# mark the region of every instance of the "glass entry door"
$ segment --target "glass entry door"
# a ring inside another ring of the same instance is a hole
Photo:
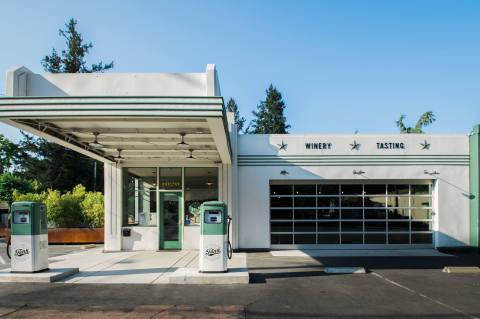
[[[182,196],[181,192],[160,192],[160,249],[181,249],[182,235],[182,218],[181,214],[182,210]]]

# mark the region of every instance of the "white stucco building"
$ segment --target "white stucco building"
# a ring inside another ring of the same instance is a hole
[[[109,251],[130,250],[191,249],[199,248],[198,207],[204,200],[219,200],[226,202],[233,220],[231,239],[235,249],[327,248],[331,249],[362,248],[478,247],[478,125],[472,133],[440,135],[433,134],[343,135],[314,134],[304,135],[239,135],[233,122],[233,115],[226,112],[215,67],[209,64],[204,72],[180,74],[153,73],[149,74],[35,74],[23,66],[7,72],[6,96],[0,99],[0,121],[65,146],[105,163],[105,249]]]

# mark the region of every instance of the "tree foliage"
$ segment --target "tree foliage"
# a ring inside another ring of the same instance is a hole
[[[286,106],[283,100],[282,95],[271,83],[269,87],[266,91],[266,98],[257,106],[257,110],[252,112],[255,117],[251,124],[252,130],[248,129],[246,133],[261,134],[285,134],[289,132],[287,130],[291,127],[286,122],[286,118],[284,113]]]
[[[88,190],[93,190],[94,178],[93,174],[94,164],[94,160],[84,156],[62,146],[47,141],[47,140],[22,133],[23,137],[18,146],[18,152],[16,156],[16,162],[18,165],[17,174],[27,180],[36,180],[40,183],[42,190],[46,190],[50,188],[59,190],[63,192],[70,190],[76,185],[81,184],[86,186]],[[103,174],[97,174],[97,185],[103,188]]]
[[[3,134],[0,134],[0,174],[2,174],[10,169],[14,164],[15,157],[18,152],[18,146],[5,137]]]
[[[240,115],[237,103],[236,102],[233,98],[230,98],[227,104],[227,111],[229,112],[233,112],[234,114],[235,123],[237,126],[239,132],[241,132],[243,129],[246,119]]]
[[[33,181],[27,180],[10,172],[5,173],[0,175],[0,201],[5,201],[10,205],[14,200],[13,192],[16,190],[23,193],[32,192],[36,190],[36,185]]]
[[[413,134],[419,134],[424,133],[424,128],[433,123],[436,119],[434,113],[431,111],[427,111],[421,115],[414,127],[408,126],[405,125],[404,121],[406,117],[406,115],[401,115],[399,119],[396,122],[397,127],[400,129],[400,133]]]
[[[85,57],[93,47],[92,42],[85,43],[81,33],[78,32],[77,27],[77,21],[72,18],[65,24],[65,30],[59,29],[59,35],[65,39],[66,49],[61,51],[61,55],[58,54],[55,48],[52,49],[52,54],[45,56],[42,60],[42,64],[45,70],[45,71],[53,73],[85,73],[100,72],[114,68],[113,67],[113,61],[104,65],[103,62],[92,64],[89,68],[86,64]]]

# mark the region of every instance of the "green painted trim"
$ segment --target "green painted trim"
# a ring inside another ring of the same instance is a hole
[[[299,162],[320,161],[324,162],[325,161],[376,161],[374,160],[389,161],[401,160],[408,161],[427,161],[436,160],[440,161],[463,162],[469,162],[469,158],[447,158],[443,157],[437,158],[433,157],[419,158],[395,158],[384,158],[380,157],[362,158],[357,158],[353,157],[349,158],[348,157],[336,158],[330,158],[293,158],[292,159],[288,158],[264,159],[241,159],[238,161],[245,162],[273,162],[292,161]]]
[[[91,98],[106,99],[111,98],[134,99],[143,98],[147,99],[154,98],[172,98],[185,99],[189,98],[194,99],[222,99],[223,101],[223,96],[120,96],[116,95],[110,96],[103,96],[90,95],[86,96],[4,96],[0,97],[0,100],[7,99],[75,99],[84,98],[88,99]]]
[[[232,163],[234,162],[232,148],[231,144],[229,128],[227,118],[225,105],[222,105],[222,117],[225,134],[225,135],[227,139],[227,145],[230,158],[230,159]]]
[[[469,163],[450,163],[428,162],[407,162],[399,161],[397,162],[361,162],[363,163],[355,162],[323,162],[297,163],[293,162],[277,163],[238,163],[238,166],[411,166],[434,165],[438,165],[461,166],[469,166]]]
[[[429,154],[421,155],[423,154],[409,155],[387,154],[372,155],[362,154],[364,155],[359,154],[345,155],[338,155],[321,154],[317,155],[285,155],[281,156],[273,155],[239,155],[239,158],[270,158],[309,158],[326,157],[330,158],[331,157],[400,157],[402,158],[409,157],[459,157],[467,158],[470,156],[467,154],[463,155],[459,155],[453,154],[452,155],[446,154],[441,155],[433,154]]]
[[[218,108],[210,108],[194,109],[172,108],[137,108],[133,109],[125,108],[107,108],[103,109],[95,108],[83,108],[79,109],[65,108],[52,108],[54,109],[46,108],[33,108],[11,109],[1,109],[2,106],[0,104],[0,112],[24,112],[37,111],[35,112],[44,111],[52,111],[56,112],[61,111],[77,111],[75,112],[82,111],[129,111],[133,112],[140,111],[182,111],[203,112],[212,111],[217,112],[222,111]]]
[[[302,155],[296,156],[260,156],[239,156],[238,161],[238,166],[290,166],[294,165],[303,166],[310,166],[359,165],[458,165],[465,166],[469,165],[470,158],[469,155],[320,155],[306,156]]]
[[[469,159],[441,159],[443,158],[437,159],[433,158],[419,159],[400,159],[402,158],[394,159],[384,159],[380,158],[374,159],[358,159],[352,158],[350,159],[346,158],[341,159],[322,159],[300,160],[241,160],[237,162],[246,163],[281,163],[285,162],[296,163],[321,162],[382,162],[387,162],[398,161],[413,162],[411,161],[420,162],[446,162],[465,163],[469,164]]]
[[[57,105],[197,105],[201,106],[206,105],[218,105],[223,107],[223,104],[215,102],[213,103],[191,102],[131,102],[62,102],[40,103],[2,103],[0,100],[0,106],[26,106]],[[221,110],[219,108],[215,110]]]
[[[480,125],[475,125],[470,136],[470,171],[469,169],[470,182],[470,245],[476,248],[480,247],[479,242],[480,222],[479,218],[480,204],[480,140],[479,136],[480,134]]]
[[[218,115],[194,115],[190,114],[182,115],[176,114],[178,115],[170,115],[166,114],[156,115],[134,115],[128,114],[122,115],[96,114],[94,115],[85,115],[75,116],[75,118],[123,118],[127,117],[132,118],[154,118],[156,117],[165,118],[217,118],[222,117]],[[30,119],[33,117],[36,119],[47,118],[51,119],[52,118],[56,119],[59,118],[72,118],[72,115],[44,115],[40,116],[24,115],[5,116],[0,114],[0,118],[15,119],[23,118]]]
[[[175,250],[178,249],[182,249],[183,227],[183,201],[182,192],[176,191],[170,192],[160,192],[159,197],[159,243],[160,249],[171,249]],[[179,210],[178,215],[179,221],[178,228],[179,226],[178,233],[178,241],[168,241],[164,240],[164,226],[163,217],[164,215],[162,201],[163,203],[163,195],[171,193],[178,195]]]

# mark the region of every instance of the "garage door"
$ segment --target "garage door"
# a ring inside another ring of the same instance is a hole
[[[357,184],[309,184],[305,183],[285,184],[279,184],[272,182],[270,186],[270,223],[271,243],[272,247],[280,245],[432,245],[432,187],[430,183],[418,184],[387,184],[379,183]]]

